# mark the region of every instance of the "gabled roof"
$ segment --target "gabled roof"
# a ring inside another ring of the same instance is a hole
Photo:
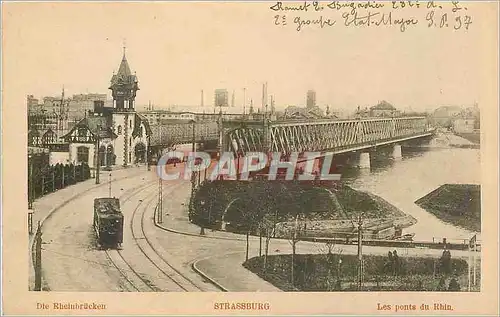
[[[99,135],[100,138],[110,138],[114,139],[118,136],[111,130],[111,123],[110,121],[111,117],[97,116],[93,117],[88,117],[81,120],[66,134],[61,137],[63,138],[69,136],[75,130],[79,128],[84,127],[88,129],[94,136]]]

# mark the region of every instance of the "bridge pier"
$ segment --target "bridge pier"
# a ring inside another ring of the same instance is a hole
[[[402,157],[402,149],[400,144],[394,144],[393,148],[392,157],[395,159],[401,159]]]
[[[368,152],[361,152],[359,155],[358,167],[361,168],[371,169],[369,168],[371,167],[370,160],[370,153]]]

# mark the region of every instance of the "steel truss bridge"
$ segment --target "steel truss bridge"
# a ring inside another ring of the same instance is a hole
[[[244,155],[249,152],[279,152],[286,154],[293,152],[318,152],[327,151],[334,154],[359,150],[431,136],[435,130],[425,117],[401,117],[397,118],[369,118],[350,120],[319,120],[297,121],[248,121],[240,120],[178,124],[153,126],[150,145],[163,148],[173,147],[177,144],[196,142],[201,143],[211,142],[216,144],[218,149],[225,151],[231,151],[237,155]]]

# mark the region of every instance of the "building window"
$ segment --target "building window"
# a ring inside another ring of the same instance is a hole
[[[129,162],[133,161],[131,159],[131,153],[129,153]]]
[[[131,146],[131,137],[129,140],[129,146]]]
[[[122,134],[122,128],[120,124],[117,129],[117,134],[120,135]]]
[[[78,135],[79,137],[86,136],[86,128],[84,127],[79,127],[78,130]]]
[[[89,150],[88,148],[84,146],[81,146],[77,148],[77,162],[80,163],[88,163],[89,159]]]
[[[132,127],[132,120],[129,121],[129,126]]]

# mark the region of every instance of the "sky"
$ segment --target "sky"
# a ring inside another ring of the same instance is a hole
[[[475,19],[467,31],[430,29],[425,26],[425,14],[420,14],[421,24],[402,33],[397,27],[361,28],[334,27],[330,28],[305,28],[298,33],[293,26],[293,17],[318,18],[319,14],[287,12],[289,23],[286,27],[273,25],[276,12],[269,9],[270,3],[17,3],[3,4],[4,50],[4,81],[9,81],[11,98],[24,104],[29,93],[38,98],[48,95],[59,95],[64,84],[66,95],[82,93],[107,93],[113,71],[117,71],[122,57],[124,42],[130,67],[138,76],[140,88],[136,99],[138,105],[145,105],[150,101],[161,108],[171,104],[199,106],[203,88],[205,105],[213,105],[213,91],[218,88],[228,88],[230,98],[235,91],[235,103],[239,108],[243,103],[243,88],[246,88],[247,108],[252,98],[256,108],[261,107],[262,83],[268,82],[268,93],[274,95],[278,110],[290,105],[305,105],[307,89],[316,90],[318,106],[342,109],[371,106],[385,99],[399,108],[424,110],[442,105],[471,105],[480,99],[480,88],[485,69],[481,59],[485,25]],[[475,8],[472,3],[468,13],[474,17]],[[323,14],[336,17],[339,26],[342,22],[339,15]]]

